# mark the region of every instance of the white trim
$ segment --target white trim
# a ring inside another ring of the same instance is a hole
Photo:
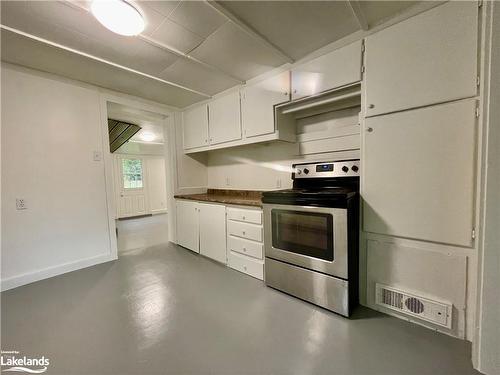
[[[115,260],[117,259],[116,254],[105,254],[97,256],[83,259],[73,262],[66,263],[50,267],[40,270],[15,276],[1,281],[1,291],[5,291],[11,289],[38,281],[60,275],[91,266]]]
[[[165,214],[167,213],[167,209],[158,209],[154,210],[151,210],[151,215]]]
[[[104,168],[104,172],[108,221],[108,227],[110,250],[111,257],[117,258],[118,252],[115,217],[116,217],[115,196],[114,171],[114,165],[112,155],[110,152],[109,143],[109,135],[107,113],[107,101],[106,96],[101,94],[100,97],[100,118],[101,116],[100,124],[102,144]]]
[[[104,137],[108,143],[103,148],[106,178],[106,186],[112,186],[112,189],[107,189],[108,215],[110,222],[109,226],[110,237],[113,243],[112,252],[117,256],[116,226],[115,219],[116,212],[114,191],[115,187],[113,158],[109,150],[107,115],[107,101],[128,106],[164,115],[165,117],[161,122],[166,140],[164,143],[164,153],[166,172],[167,186],[167,212],[174,213],[174,215],[169,215],[168,222],[169,241],[175,242],[175,208],[174,199],[173,199],[175,188],[170,187],[177,179],[177,173],[175,165],[175,151],[174,112],[164,107],[166,106],[146,103],[139,100],[140,98],[135,99],[130,97],[126,98],[112,94],[106,93],[101,93],[101,105],[103,109],[101,115],[101,126],[106,135]]]
[[[176,155],[177,150],[176,145],[175,118],[179,116],[179,112],[175,112],[164,121],[163,130],[165,140],[164,144],[165,166],[165,173],[167,181],[166,185],[167,195],[167,211],[170,213],[167,218],[168,224],[167,223],[168,237],[169,241],[172,242],[177,243],[176,229],[176,208],[174,196],[177,190],[178,182],[177,160]]]

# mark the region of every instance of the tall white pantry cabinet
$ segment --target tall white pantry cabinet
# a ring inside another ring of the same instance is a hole
[[[373,34],[365,38],[365,63],[362,150],[362,220],[363,240],[362,267],[366,272],[366,302],[368,306],[391,313],[376,303],[376,283],[389,285],[453,305],[452,328],[448,329],[420,321],[418,322],[460,337],[471,337],[474,300],[476,247],[474,242],[476,213],[478,121],[479,98],[478,93],[479,71],[478,57],[479,23],[479,9],[476,1],[446,3]],[[443,273],[454,283],[442,282]]]

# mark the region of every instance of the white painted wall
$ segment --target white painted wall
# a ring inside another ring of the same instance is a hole
[[[147,157],[146,161],[148,177],[147,178],[147,191],[149,195],[149,201],[151,213],[156,214],[154,213],[166,212],[167,208],[166,182],[165,167],[165,159],[162,157]]]
[[[21,70],[2,64],[2,114],[2,176],[2,290],[71,270],[112,259],[107,211],[104,161],[93,161],[93,151],[103,152],[103,139],[100,122],[99,91],[48,78],[33,71]],[[28,210],[16,211],[15,198],[25,198]]]
[[[351,151],[319,154],[303,156],[299,156],[299,144],[280,142],[250,145],[208,152],[208,184],[209,188],[228,189],[259,190],[271,190],[283,188],[288,188],[292,187],[291,170],[291,164],[312,161],[318,161],[337,160],[353,158],[359,158],[359,151]]]

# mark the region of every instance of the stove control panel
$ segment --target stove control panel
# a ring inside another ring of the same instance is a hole
[[[301,164],[296,164],[292,166],[294,171],[292,178],[296,179],[301,178],[319,178],[342,177],[355,177],[359,176],[360,170],[360,160],[344,160],[346,161],[324,162]]]

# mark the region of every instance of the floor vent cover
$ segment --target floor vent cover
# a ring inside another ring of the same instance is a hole
[[[435,301],[422,297],[381,284],[376,283],[376,304],[392,310],[395,310],[407,315],[417,317],[420,319],[431,322],[438,325],[446,327],[451,329],[452,319],[452,305],[447,303]]]

